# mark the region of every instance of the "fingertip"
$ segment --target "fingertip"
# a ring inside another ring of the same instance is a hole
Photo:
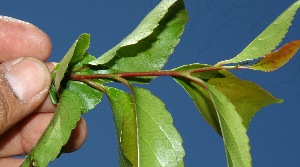
[[[51,40],[50,40],[49,36],[37,27],[32,24],[20,20],[5,16],[0,16],[0,62],[3,62],[12,59],[20,57],[34,57],[42,61],[46,60],[50,56],[52,48]]]

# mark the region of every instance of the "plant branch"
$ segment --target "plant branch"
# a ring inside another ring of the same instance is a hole
[[[151,77],[157,76],[161,76],[180,77],[184,77],[191,74],[196,73],[211,71],[217,70],[228,69],[236,69],[236,67],[219,67],[211,66],[213,67],[208,67],[200,68],[189,70],[182,71],[166,70],[162,70],[146,72],[126,72],[110,74],[103,74],[85,75],[71,74],[70,77],[70,79],[75,80],[82,80],[86,79],[90,80],[91,79],[116,79],[116,77],[127,78],[136,77],[140,77],[153,76]]]

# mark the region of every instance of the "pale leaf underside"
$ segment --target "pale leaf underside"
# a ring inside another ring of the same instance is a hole
[[[179,134],[173,125],[171,116],[164,107],[164,105],[158,98],[154,96],[148,91],[144,89],[133,87],[134,97],[120,90],[113,88],[107,88],[108,94],[114,115],[115,124],[117,131],[117,137],[119,145],[120,166],[126,166],[130,165],[137,166],[146,166],[150,164],[154,167],[157,166],[183,166],[183,157],[185,154],[182,145],[182,140]],[[124,106],[124,100],[128,103]]]

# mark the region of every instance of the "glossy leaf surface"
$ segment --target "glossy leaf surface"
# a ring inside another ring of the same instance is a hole
[[[108,62],[113,58],[116,56],[118,50],[123,47],[135,44],[152,34],[154,31],[159,25],[159,23],[167,13],[168,12],[168,8],[173,5],[176,1],[177,0],[164,0],[151,11],[142,21],[131,34],[130,34],[118,44],[100,57],[96,60],[90,63],[90,64],[95,65],[104,64]],[[151,24],[148,23],[152,22],[151,23]]]
[[[182,0],[174,1],[176,0],[164,0],[155,8],[151,11],[137,28],[127,37],[116,46],[94,61],[89,63],[93,65],[102,65],[107,68],[100,73],[132,72],[143,71],[151,71],[161,69],[166,62],[168,57],[173,51],[174,47],[178,44],[179,38],[184,30],[184,26],[188,19],[187,11],[186,11]]]
[[[80,99],[83,104],[82,105],[82,114],[84,114],[95,107],[101,100],[102,96],[102,92],[93,88],[82,82],[76,81],[69,81],[67,84],[65,89],[70,91],[77,95]]]
[[[146,166],[150,164],[154,167],[157,166],[183,166],[183,157],[185,154],[182,145],[182,139],[173,125],[173,121],[170,115],[165,108],[163,103],[158,98],[154,96],[147,90],[133,87],[134,100],[133,101],[132,96],[122,91],[112,88],[107,89],[109,97],[114,114],[115,123],[117,131],[117,137],[119,145],[120,165],[123,166],[128,166],[130,161],[133,166]]]
[[[167,167],[172,166],[183,166],[183,158],[185,154],[184,150],[182,146],[182,140],[179,134],[175,128],[173,124],[173,120],[169,112],[165,109],[165,105],[163,102],[153,95],[148,90],[139,88],[133,88],[135,99],[136,107],[138,118],[139,136],[140,158],[140,166],[147,166],[151,163],[151,166],[163,166]]]

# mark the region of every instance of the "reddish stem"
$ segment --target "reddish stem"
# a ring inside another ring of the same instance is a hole
[[[72,74],[70,77],[70,79],[76,80],[91,79],[105,79],[109,78],[110,79],[114,79],[114,76],[117,76],[123,78],[137,77],[154,76],[174,76],[172,77],[178,76],[182,76],[182,73],[178,71],[154,71],[150,72],[129,72],[113,74],[104,74],[86,75],[82,75]]]
[[[207,67],[190,70],[180,71],[162,70],[158,71],[144,72],[129,72],[110,74],[101,74],[87,75],[83,75],[71,74],[70,79],[75,80],[94,79],[114,79],[115,75],[116,76],[123,78],[137,77],[154,76],[162,76],[181,77],[185,77],[191,74],[192,73],[197,73],[211,71],[225,69],[222,67],[216,67],[212,66],[214,67]]]

